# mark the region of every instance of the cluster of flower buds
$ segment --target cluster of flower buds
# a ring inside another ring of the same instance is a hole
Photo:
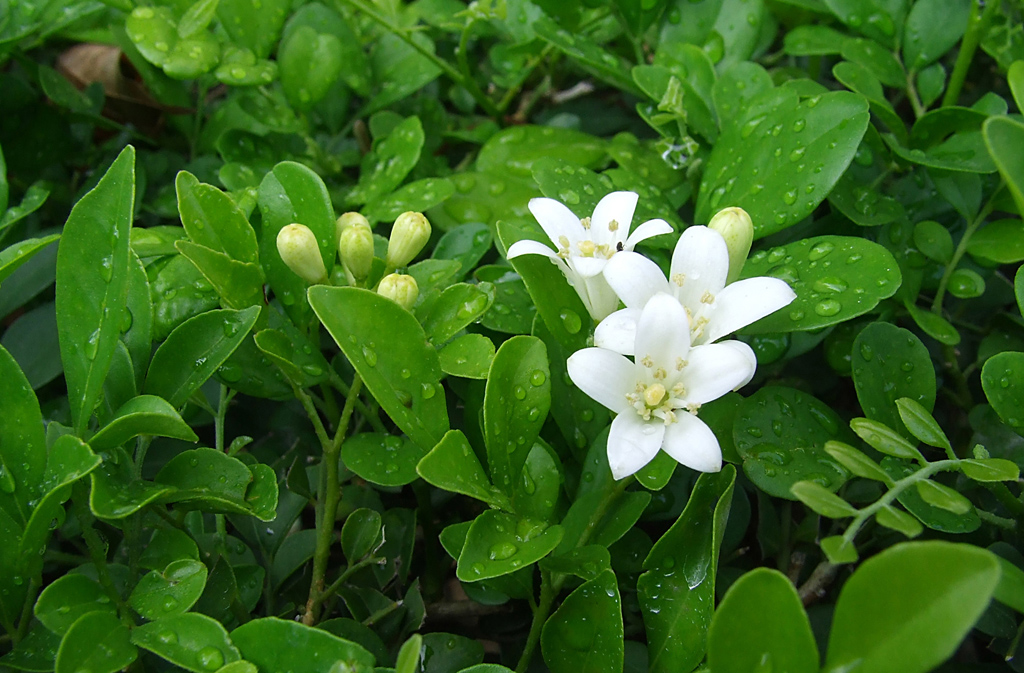
[[[418,287],[414,276],[392,272],[408,265],[423,249],[431,236],[431,225],[425,216],[418,212],[404,212],[395,220],[389,239],[385,262],[386,275],[379,281],[377,292],[410,310],[418,298]],[[335,240],[347,284],[361,286],[371,274],[374,257],[374,239],[371,225],[364,216],[356,212],[347,212],[337,218]],[[314,233],[303,224],[293,223],[282,228],[277,237],[277,249],[285,264],[308,284],[322,284],[330,282],[326,268]]]

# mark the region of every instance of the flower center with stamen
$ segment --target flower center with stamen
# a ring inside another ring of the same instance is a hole
[[[589,240],[582,240],[577,243],[581,255],[585,257],[593,257],[597,247],[593,241]]]
[[[643,394],[646,405],[652,408],[659,406],[666,396],[666,390],[664,386],[659,383],[647,387]]]
[[[648,385],[638,381],[634,391],[625,395],[628,402],[645,421],[650,421],[652,416],[663,420],[666,425],[676,422],[676,407],[682,402],[679,398],[681,393],[685,394],[685,389],[678,382],[669,392],[661,382]]]

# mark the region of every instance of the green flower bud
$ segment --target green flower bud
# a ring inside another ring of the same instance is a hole
[[[346,212],[337,218],[336,223],[336,245],[339,245],[342,234],[344,230],[354,225],[365,227],[371,229],[370,224],[366,218],[361,214],[357,212]]]
[[[301,224],[293,223],[284,227],[279,231],[276,242],[278,251],[285,264],[295,273],[309,284],[318,284],[327,282],[327,272],[314,234],[309,228]]]
[[[751,219],[744,209],[737,207],[731,207],[719,211],[709,222],[708,227],[720,233],[725,240],[729,253],[729,271],[726,283],[731,283],[738,279],[750,250],[753,238],[753,228]]]
[[[366,278],[370,272],[374,254],[374,244],[372,232],[364,217],[362,222],[355,221],[345,228],[340,237],[339,246],[339,254],[346,269],[352,274],[353,278],[360,281]]]
[[[386,259],[387,267],[392,268],[397,268],[405,266],[414,259],[428,241],[431,233],[431,227],[429,222],[423,214],[418,212],[405,212],[396,219],[391,232]]]
[[[417,282],[413,276],[393,273],[384,277],[380,282],[377,291],[379,295],[389,298],[410,311],[417,300],[419,292]]]

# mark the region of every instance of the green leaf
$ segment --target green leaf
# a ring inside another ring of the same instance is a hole
[[[875,72],[860,63],[852,63],[844,60],[833,67],[833,73],[837,80],[852,91],[865,97],[871,110],[885,125],[889,130],[904,142],[908,139],[905,125],[893,108],[886,96]]]
[[[308,110],[326,96],[343,70],[343,50],[341,41],[333,34],[319,32],[310,26],[303,25],[298,27],[282,40],[278,48],[277,59],[281,84],[289,103],[297,110]],[[314,69],[309,64],[317,64]]]
[[[449,178],[426,178],[405,185],[390,194],[364,209],[363,213],[371,223],[382,221],[393,221],[405,211],[423,212],[440,204],[453,195],[455,191],[455,184]],[[464,264],[463,269],[469,270],[473,264]]]
[[[1024,271],[1019,267],[1014,278],[1014,292],[1017,303],[1018,310],[1024,315]]]
[[[41,625],[35,625],[21,642],[9,652],[0,658],[0,664],[16,670],[48,673],[55,670],[55,659],[62,638]]]
[[[152,435],[173,438],[193,442],[198,441],[198,437],[169,403],[162,398],[149,395],[141,395],[128,401],[118,409],[111,421],[94,435],[88,443],[96,450],[102,450],[120,446],[130,439],[142,435]]]
[[[175,183],[180,219],[190,239],[197,244],[218,252],[224,253],[235,260],[246,263],[255,263],[259,261],[256,235],[246,216],[230,196],[214,186],[203,183],[186,171],[179,171]]]
[[[343,16],[337,11],[322,4],[314,2],[302,6],[290,16],[282,35],[281,44],[291,39],[291,34],[301,26],[308,26],[316,29],[318,33],[331,35],[338,39],[342,52],[341,62],[345,65],[341,70],[341,79],[350,87],[361,95],[366,96],[370,93],[371,79],[368,60],[362,42],[350,24],[351,18]]]
[[[758,487],[771,495],[792,500],[791,485],[802,480],[813,480],[830,490],[837,490],[850,476],[839,463],[832,460],[824,449],[826,442],[848,438],[846,432],[837,414],[825,404],[810,395],[791,388],[769,386],[761,389],[740,403],[733,426],[733,436],[737,451],[742,459],[744,472]]]
[[[519,177],[530,178],[535,162],[547,157],[571,157],[574,164],[589,168],[598,167],[606,156],[605,142],[600,138],[574,130],[544,126],[520,125],[507,128],[492,136],[481,149],[476,162],[477,170],[498,173],[509,173]],[[572,209],[575,205],[569,198],[565,203]]]
[[[928,480],[918,481],[916,487],[919,495],[928,504],[950,512],[954,514],[964,514],[973,510],[973,506],[970,500],[955,490],[940,483]]]
[[[629,75],[631,64],[612,52],[605,49],[585,35],[567,30],[544,14],[532,23],[532,27],[538,36],[564,53],[577,63],[581,68],[617,88],[635,95],[639,94]]]
[[[20,204],[9,208],[5,212],[0,208],[0,232],[14,224],[40,208],[46,201],[50,193],[50,189],[44,181],[39,181],[29,186],[24,195]],[[4,167],[0,164],[0,174]]]
[[[128,602],[134,610],[147,619],[156,620],[161,618],[185,613],[199,598],[205,586],[208,572],[205,565],[196,560],[179,560],[171,563],[162,571],[152,571],[141,578],[129,597]]]
[[[114,448],[109,451],[102,465],[91,473],[90,507],[94,515],[103,519],[120,519],[136,512],[151,502],[173,491],[173,487],[159,485],[139,478],[127,453],[122,448]]]
[[[338,671],[347,669],[353,673],[374,673],[374,658],[367,650],[352,642],[341,639],[324,630],[312,628],[293,621],[270,617],[253,620],[231,631],[231,638],[245,659],[257,665],[261,671],[280,671],[289,670],[295,673],[322,673],[329,664],[340,665]]]
[[[439,382],[441,374],[436,352],[427,342],[424,332],[412,314],[395,303],[371,291],[359,288],[315,286],[309,289],[309,301],[317,315],[358,373],[369,391],[400,429],[423,449],[435,446],[449,429],[445,397]]]
[[[33,507],[28,504],[42,495],[47,462],[47,450],[40,407],[36,396],[17,363],[4,347],[0,346],[0,416],[3,420],[0,424],[0,507],[18,526],[23,526],[29,521]]]
[[[824,3],[833,14],[848,27],[891,48],[896,47],[897,37],[902,33],[907,3],[889,0],[824,0]]]
[[[987,150],[981,132],[974,130],[955,133],[939,144],[923,150],[917,148],[909,149],[900,144],[898,140],[890,134],[883,135],[883,139],[895,155],[909,163],[943,170],[984,174],[996,172],[997,166]],[[916,137],[921,138],[917,131],[920,120],[911,131],[911,145],[915,144]]]
[[[959,332],[950,322],[940,315],[931,311],[922,309],[910,303],[906,303],[905,307],[913,320],[921,330],[944,345],[954,346],[958,344],[961,338]]]
[[[852,563],[858,561],[858,553],[856,547],[852,541],[848,541],[842,536],[837,535],[828,537],[821,540],[820,545],[829,562],[838,565]]]
[[[45,588],[36,601],[33,611],[37,619],[48,629],[57,635],[64,636],[74,623],[82,616],[89,613],[104,612],[116,615],[116,609],[109,596],[99,583],[80,574],[68,574],[59,578]]]
[[[423,320],[423,328],[429,341],[436,345],[444,344],[466,327],[480,318],[491,306],[494,300],[494,287],[489,283],[482,283],[478,285],[472,285],[465,283],[458,283],[445,289],[436,300]]]
[[[700,474],[685,508],[675,523],[654,545],[643,564],[644,572],[637,581],[637,590],[646,628],[651,673],[690,670],[700,662],[705,653],[708,628],[712,618],[719,551],[729,513],[735,478],[735,469],[727,464],[720,473]]]
[[[932,669],[951,655],[986,607],[1000,577],[999,565],[989,552],[969,545],[932,541],[896,545],[865,561],[844,585],[836,605],[824,671],[837,672],[858,664],[863,670],[921,673]]]
[[[174,561],[185,559],[199,560],[199,550],[193,539],[185,532],[172,528],[154,530],[152,537],[142,551],[139,561],[139,567],[151,570],[161,570]]]
[[[130,326],[122,335],[121,339],[125,344],[131,357],[136,379],[136,390],[141,389],[150,363],[153,335],[153,304],[146,270],[134,251],[130,257],[128,272],[127,305],[128,315],[125,322],[130,321]]]
[[[514,481],[518,481],[531,448],[547,416],[551,401],[550,390],[550,376],[546,349],[542,341],[534,337],[518,336],[505,341],[496,353],[488,377],[483,406],[483,422],[489,472],[493,483],[506,494],[512,495]]]
[[[708,161],[698,195],[695,221],[706,223],[719,209],[736,205],[747,210],[753,220],[756,239],[795,224],[813,211],[825,198],[851,162],[867,127],[869,115],[865,99],[853,93],[833,92],[800,102],[795,93],[786,89],[775,89],[752,100],[742,116],[725,125]]]
[[[954,245],[948,229],[937,222],[927,220],[916,223],[914,231],[914,243],[918,250],[927,257],[942,264],[948,264],[952,258]]]
[[[1002,264],[1009,264],[1024,261],[1024,222],[1019,219],[1001,219],[987,223],[978,231],[974,233],[968,241],[967,250],[973,257]]]
[[[896,400],[899,414],[901,419],[911,434],[919,440],[931,446],[952,450],[949,441],[934,418],[925,407],[912,398],[903,397]]]
[[[30,260],[36,254],[60,238],[60,234],[54,234],[43,238],[31,238],[20,241],[0,251],[0,284],[5,280],[26,262]]]
[[[393,128],[386,138],[380,141],[373,150],[363,158],[359,182],[346,196],[346,202],[350,204],[373,204],[399,186],[419,160],[424,143],[424,132],[420,119],[414,115],[405,119]]]
[[[282,329],[264,329],[254,335],[254,341],[258,349],[294,383],[301,388],[307,388],[321,383],[329,377],[330,366],[318,348],[313,348],[308,339],[288,320],[281,320]]]
[[[86,670],[96,673],[114,673],[126,667],[138,657],[138,650],[130,643],[130,631],[113,613],[99,612],[84,615],[72,625],[61,642],[57,655],[55,669],[56,673],[75,673]]]
[[[1015,481],[1019,478],[1020,470],[1016,464],[1008,460],[996,458],[988,458],[986,459],[973,459],[961,461],[959,466],[962,472],[969,478],[980,482]]]
[[[971,0],[918,0],[910,10],[904,27],[903,52],[903,60],[909,70],[919,70],[946,54],[960,39],[966,30],[971,12]],[[940,15],[943,20],[936,20]]]
[[[251,514],[266,522],[276,518],[278,492],[276,475],[271,467],[258,463],[246,465],[237,459],[210,448],[200,448],[181,452],[165,464],[154,478],[157,483],[173,486],[179,489],[166,497],[164,501],[177,503],[185,509],[199,509],[203,511],[243,514]]]
[[[919,521],[911,515],[890,505],[886,505],[875,514],[875,518],[878,524],[890,529],[903,533],[907,537],[912,538],[921,534],[923,527]]]
[[[341,448],[341,457],[346,467],[359,476],[375,484],[388,487],[401,486],[411,483],[417,479],[417,465],[427,452],[413,441],[384,433],[362,433],[347,438]]]
[[[798,595],[791,582],[777,570],[766,568],[758,568],[744,574],[731,586],[715,612],[708,634],[708,665],[717,673],[746,673],[767,668],[791,673],[816,673],[818,669],[818,652],[808,619]]]
[[[811,481],[799,481],[792,485],[790,489],[792,494],[811,509],[820,515],[835,519],[849,517],[857,515],[857,510],[844,500],[819,484]]]
[[[864,453],[845,443],[836,441],[828,441],[824,446],[825,451],[848,470],[856,476],[883,482],[890,486],[894,483],[887,473],[873,460]]]
[[[742,278],[769,276],[785,280],[797,294],[797,298],[785,308],[757,321],[743,331],[749,334],[757,334],[814,330],[843,322],[872,310],[880,301],[893,295],[902,281],[898,265],[890,252],[876,243],[858,237],[822,236],[759,252],[749,258],[743,268]]]
[[[1024,108],[1024,61],[1018,60],[1012,63],[1007,71],[1007,81],[1015,101],[1019,110]]]
[[[915,334],[885,321],[869,324],[857,335],[852,348],[852,366],[853,380],[859,403],[866,416],[901,432],[904,426],[895,400],[906,397],[914,400],[929,410],[934,407],[936,395],[935,370],[928,350]]]
[[[261,308],[257,305],[243,310],[224,309],[208,311],[185,321],[174,330],[154,353],[146,379],[144,390],[147,394],[157,395],[165,399],[175,408],[181,408],[192,394],[221,366],[246,337],[259,316]]]
[[[306,325],[310,318],[306,296],[306,283],[286,266],[277,251],[276,238],[281,229],[292,223],[301,223],[309,228],[315,235],[326,270],[330,274],[337,257],[335,217],[333,207],[326,186],[317,174],[304,165],[285,160],[277,164],[263,179],[259,188],[258,202],[262,218],[260,260],[270,285],[286,312],[298,326]]]
[[[100,395],[119,337],[124,316],[129,260],[129,232],[133,216],[135,180],[134,165],[134,148],[128,146],[120,154],[95,187],[78,201],[72,210],[64,227],[58,252],[56,278],[57,289],[56,298],[57,323],[72,419],[77,434],[82,435]]]
[[[1021,413],[1024,408],[1024,353],[1007,351],[993,356],[986,360],[982,368],[981,381],[986,398],[1003,421],[1016,429],[1024,428],[1024,418]]]
[[[423,54],[422,49],[433,55],[436,50],[434,43],[423,32],[413,32],[410,37],[415,47],[395,35],[389,32],[376,40],[370,55],[370,63],[372,71],[371,80],[376,86],[377,92],[365,106],[359,116],[368,115],[403,99],[427,85],[439,76],[442,72],[435,62]]]
[[[503,492],[492,485],[464,434],[459,430],[450,430],[427,455],[422,458],[416,468],[417,473],[433,486],[452,492],[459,493],[475,498],[499,509],[511,510],[511,502]]]
[[[217,15],[224,29],[230,37],[233,43],[251,50],[258,58],[267,58],[277,41],[291,6],[289,0],[261,0],[258,5],[249,0],[220,0],[217,6]]]
[[[494,510],[487,510],[477,517],[468,532],[465,544],[459,557],[456,574],[464,582],[473,582],[508,574],[534,563],[551,553],[562,539],[563,531],[561,526],[548,526],[542,522],[520,518]]]
[[[480,379],[486,379],[495,354],[495,348],[493,342],[488,338],[480,334],[470,333],[455,338],[441,349],[438,353],[439,363],[442,371],[446,374],[465,378]]]
[[[531,330],[537,312],[537,308],[522,277],[504,265],[488,265],[479,267],[474,272],[475,279],[480,282],[489,282],[494,286],[495,300],[490,309],[480,318],[479,323],[485,328],[506,334],[528,334]],[[552,290],[556,292],[561,288],[552,286]],[[528,254],[515,259],[525,259]],[[575,292],[569,290],[575,297]]]
[[[906,74],[901,64],[892,51],[871,40],[859,38],[845,41],[841,51],[843,58],[865,68],[884,85],[890,87],[902,88],[906,86]],[[901,121],[898,126],[903,126]]]
[[[133,629],[130,637],[134,644],[148,650],[174,664],[194,673],[207,673],[221,669],[224,665],[239,661],[241,657],[224,628],[219,622],[205,615],[193,613],[162,617]]]
[[[371,553],[376,546],[383,542],[382,533],[382,520],[380,514],[372,509],[361,508],[352,512],[346,519],[341,532],[341,545],[346,559],[350,566]]]
[[[873,448],[882,453],[898,458],[920,461],[924,460],[921,454],[914,445],[905,439],[902,435],[883,423],[865,418],[855,418],[850,421],[850,427],[856,434]]]
[[[909,488],[902,491],[898,497],[898,502],[926,526],[931,529],[946,533],[960,534],[972,532],[980,527],[981,523],[980,517],[972,506],[966,512],[958,514],[930,504],[923,499],[917,488]],[[919,468],[910,465],[903,461],[890,458],[884,458],[881,463],[883,468],[896,480],[905,478],[913,474]]]
[[[570,550],[564,554],[548,556],[541,560],[540,567],[553,573],[572,574],[586,581],[594,580],[607,570],[611,570],[611,557],[607,548],[599,545],[588,545]]]
[[[396,658],[395,673],[419,673],[420,667],[421,648],[423,647],[423,637],[418,634],[414,634],[400,648]]]
[[[431,256],[435,259],[449,259],[461,262],[461,273],[465,274],[475,267],[482,257],[491,249],[494,239],[490,227],[481,223],[468,223],[456,227],[446,232],[437,243]]]
[[[620,599],[615,572],[606,570],[595,578],[582,584],[567,597],[545,623],[541,636],[541,644],[544,661],[553,673],[620,673],[623,669],[623,624]]]
[[[994,592],[994,598],[1004,604],[1013,608],[1018,612],[1024,613],[1024,572],[1019,567],[1002,557],[997,555],[995,557],[1001,568],[1000,580]]]

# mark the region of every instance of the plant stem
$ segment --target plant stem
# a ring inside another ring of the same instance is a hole
[[[912,69],[906,72],[906,89],[916,120],[925,114],[926,110],[922,104],[914,82],[915,70]]]
[[[976,231],[984,222],[993,209],[995,200],[1002,190],[1002,185],[1000,185],[985,204],[973,221],[969,223],[954,252],[950,261],[946,266],[931,306],[932,312],[941,315],[943,299],[952,274],[956,269],[961,259],[966,252],[971,238]]]
[[[557,592],[552,585],[549,571],[541,570],[540,600],[533,614],[533,618],[527,640],[519,661],[515,669],[516,673],[524,673],[529,667],[536,646],[539,641],[543,627],[548,617]]]
[[[94,517],[86,502],[88,493],[82,483],[78,481],[73,488],[75,492],[72,498],[74,509],[82,530],[82,535],[85,540],[95,567],[100,584],[118,607],[122,621],[128,626],[132,626],[127,605],[123,601],[111,578],[107,567],[106,554],[106,546],[93,527]]]
[[[314,603],[314,607],[317,609],[327,600],[336,593],[341,586],[355,573],[367,567],[374,565],[378,565],[387,560],[380,557],[372,556],[364,559],[346,568],[336,580],[319,594]]]
[[[958,100],[970,66],[978,46],[986,34],[991,21],[999,7],[1001,0],[990,0],[986,3],[979,0],[973,0],[967,29],[962,40],[955,64],[942,103],[942,107],[955,105]]]

